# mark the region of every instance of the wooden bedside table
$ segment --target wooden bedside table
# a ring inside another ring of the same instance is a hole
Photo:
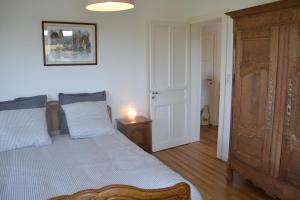
[[[150,153],[152,152],[152,122],[150,119],[140,116],[139,116],[135,118],[137,119],[131,121],[127,119],[118,119],[116,120],[117,124],[117,129],[130,139],[133,142],[142,148],[146,151]]]

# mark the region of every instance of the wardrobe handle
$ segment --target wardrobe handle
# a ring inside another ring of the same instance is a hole
[[[269,124],[271,127],[272,123],[273,109],[273,92],[274,88],[273,84],[273,80],[271,77],[269,81],[269,86],[268,101],[268,114]]]
[[[291,78],[290,80],[289,78],[288,83],[288,90],[287,101],[286,116],[287,128],[289,128],[291,117],[292,101],[293,84],[292,79]]]

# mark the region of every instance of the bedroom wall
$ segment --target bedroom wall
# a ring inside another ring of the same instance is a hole
[[[57,99],[57,93],[62,92],[66,93],[89,92],[105,90],[109,91],[109,102],[113,109],[113,117],[122,116],[125,106],[131,105],[135,107],[140,115],[148,115],[147,76],[147,23],[152,20],[185,21],[191,18],[222,9],[234,9],[246,7],[272,1],[270,0],[251,0],[247,1],[241,0],[184,0],[136,0],[136,9],[129,11],[113,13],[97,13],[86,11],[84,7],[84,0],[0,0],[0,101],[12,99],[17,97],[44,94],[48,94],[50,100]],[[98,23],[98,66],[54,67],[43,67],[41,23],[42,20],[86,22]]]

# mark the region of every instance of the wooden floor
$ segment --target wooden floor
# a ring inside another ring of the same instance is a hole
[[[204,200],[272,200],[272,198],[268,197],[263,191],[255,187],[248,181],[243,180],[242,178],[235,174],[234,177],[234,181],[232,184],[228,184],[226,180],[226,163],[217,159],[216,160],[217,138],[217,128],[211,127],[201,127],[201,142],[194,143],[155,153],[154,155],[164,163],[190,181],[198,188],[202,195]]]

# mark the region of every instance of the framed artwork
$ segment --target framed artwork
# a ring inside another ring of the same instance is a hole
[[[43,47],[44,66],[56,66],[79,65],[97,65],[97,25],[90,23],[59,22],[49,21],[42,21]]]

